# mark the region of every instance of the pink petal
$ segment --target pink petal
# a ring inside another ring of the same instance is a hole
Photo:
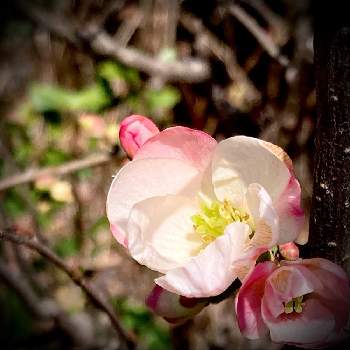
[[[151,197],[172,194],[178,194],[188,196],[193,196],[199,191],[201,179],[197,170],[189,164],[176,159],[144,159],[130,162],[123,167],[115,177],[111,185],[107,198],[107,215],[109,220],[113,227],[117,227],[119,232],[116,236],[124,237],[127,223],[129,217],[130,211],[135,204],[143,200]]]
[[[271,262],[265,262],[263,263],[259,263],[245,279],[237,295],[235,307],[239,328],[244,336],[250,339],[257,339],[265,335],[268,331],[268,330],[263,321],[261,314],[261,298],[263,296],[266,278],[277,268],[275,264]]]
[[[125,232],[119,229],[118,228],[116,225],[111,224],[110,227],[110,229],[115,239],[122,245],[126,248],[128,247],[128,241]]]
[[[299,296],[311,293],[320,287],[320,283],[313,273],[300,264],[295,263],[290,265],[283,265],[271,275],[269,277],[266,282],[265,289],[265,293],[262,302],[262,312],[264,319],[275,318],[284,312],[284,308],[283,303],[289,302],[292,299]]]
[[[159,133],[159,129],[149,118],[139,115],[131,115],[123,120],[120,126],[119,136],[121,144],[126,153],[132,158],[138,151],[143,144],[149,139],[155,135]]]
[[[177,323],[185,321],[187,319],[192,317],[201,311],[208,303],[208,301],[204,299],[188,298],[171,293],[159,286],[155,285],[150,294],[146,300],[146,305],[156,314],[164,318],[171,323]]]
[[[236,278],[237,276],[234,270],[234,263],[244,258],[244,250],[250,231],[249,226],[240,222],[236,222],[229,225],[224,234],[211,243],[198,255],[193,258],[184,266],[171,270],[161,277],[156,279],[155,282],[162,287],[173,293],[189,297],[208,297],[218,295],[227,289]]]
[[[303,306],[303,311],[299,314],[296,315],[295,313],[287,315],[285,314],[274,320],[269,319],[265,321],[269,328],[272,341],[279,343],[284,343],[306,347],[314,348],[319,346],[326,342],[328,337],[332,332],[334,328],[334,315],[318,301],[314,299],[308,299]]]
[[[301,207],[301,190],[300,185],[297,179],[291,174],[288,184],[283,192],[282,192],[275,205],[279,217],[280,225],[280,237],[279,244],[296,241],[303,227],[305,218],[303,209]],[[301,242],[299,239],[298,244],[304,244],[307,242]]]
[[[350,290],[349,279],[342,268],[334,263],[328,260],[320,258],[315,258],[313,259],[307,259],[303,260],[303,265],[308,267],[318,279],[321,283],[321,287],[316,290],[323,305],[334,313],[337,331],[340,331],[345,325],[349,317],[350,305]]]
[[[206,168],[211,160],[212,154],[217,144],[217,142],[209,135],[204,132],[184,127],[178,126],[176,127],[172,127],[164,130],[147,141],[142,147],[135,157],[135,159],[154,158],[160,158],[162,157],[179,159],[188,163],[202,170]]]
[[[131,256],[141,264],[145,265],[151,269],[164,273],[171,269],[182,266],[188,262],[190,258],[198,253],[203,245],[200,235],[195,232],[191,218],[199,209],[194,198],[172,195],[149,198],[136,204],[131,211],[128,223],[128,246]]]

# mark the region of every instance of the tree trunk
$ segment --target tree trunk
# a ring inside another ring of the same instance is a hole
[[[349,272],[350,236],[350,17],[344,5],[339,5],[340,2],[331,3],[327,1],[328,9],[320,9],[321,3],[315,4],[317,11],[315,18],[315,29],[314,46],[316,82],[317,106],[316,148],[314,168],[314,185],[310,225],[309,249],[312,256],[324,257],[343,265]]]

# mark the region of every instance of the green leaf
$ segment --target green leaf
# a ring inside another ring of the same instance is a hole
[[[119,79],[123,80],[132,85],[136,87],[140,85],[141,81],[138,71],[132,68],[126,67],[114,61],[107,60],[99,64],[97,71],[98,75],[109,83],[111,83],[115,80]]]
[[[42,113],[55,111],[62,112],[88,111],[93,112],[97,112],[111,104],[111,98],[102,85],[96,83],[83,89],[76,91],[67,89],[57,86],[53,86],[45,84],[34,84],[31,88],[29,92],[32,104],[35,110]]]
[[[73,237],[69,237],[67,238],[63,238],[61,239],[55,244],[54,249],[55,251],[60,257],[65,258],[70,256],[74,256],[79,251],[79,247],[77,242],[75,238]]]
[[[180,94],[176,88],[169,86],[163,88],[159,90],[149,90],[145,92],[145,96],[146,102],[150,108],[151,112],[159,110],[164,110],[162,109],[168,110],[172,109],[180,100],[181,98]]]
[[[41,162],[40,162],[42,166],[53,166],[61,164],[69,160],[70,159],[69,155],[62,151],[62,150],[51,148],[49,148],[43,155]]]
[[[18,194],[15,189],[9,189],[9,190],[5,192],[5,198],[2,200],[5,212],[10,216],[15,217],[16,217],[24,213],[26,209],[26,206],[23,200]]]
[[[145,306],[133,304],[125,298],[119,298],[114,300],[114,305],[117,309],[124,327],[133,330],[137,335],[142,349],[155,350],[168,349],[172,349],[169,331],[161,322],[160,324],[158,320]]]

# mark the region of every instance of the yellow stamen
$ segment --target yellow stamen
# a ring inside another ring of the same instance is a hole
[[[295,298],[286,303],[284,303],[284,311],[286,314],[290,314],[294,312],[299,313],[301,313],[303,309],[303,300],[304,296],[300,296]]]
[[[192,223],[193,221],[195,231],[200,235],[204,243],[209,243],[224,233],[225,228],[230,224],[234,222],[243,222],[248,224],[250,218],[248,214],[242,210],[234,207],[227,199],[222,202],[214,201],[209,204],[202,202],[201,205],[201,211],[191,217]]]

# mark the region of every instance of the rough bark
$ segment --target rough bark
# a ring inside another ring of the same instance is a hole
[[[311,255],[327,258],[348,268],[350,264],[348,257],[350,253],[350,18],[347,11],[337,1],[333,4],[326,2],[329,6],[325,9],[318,8],[315,18],[315,29],[314,46],[317,102],[317,118],[314,172],[314,189],[311,213],[309,246]]]

